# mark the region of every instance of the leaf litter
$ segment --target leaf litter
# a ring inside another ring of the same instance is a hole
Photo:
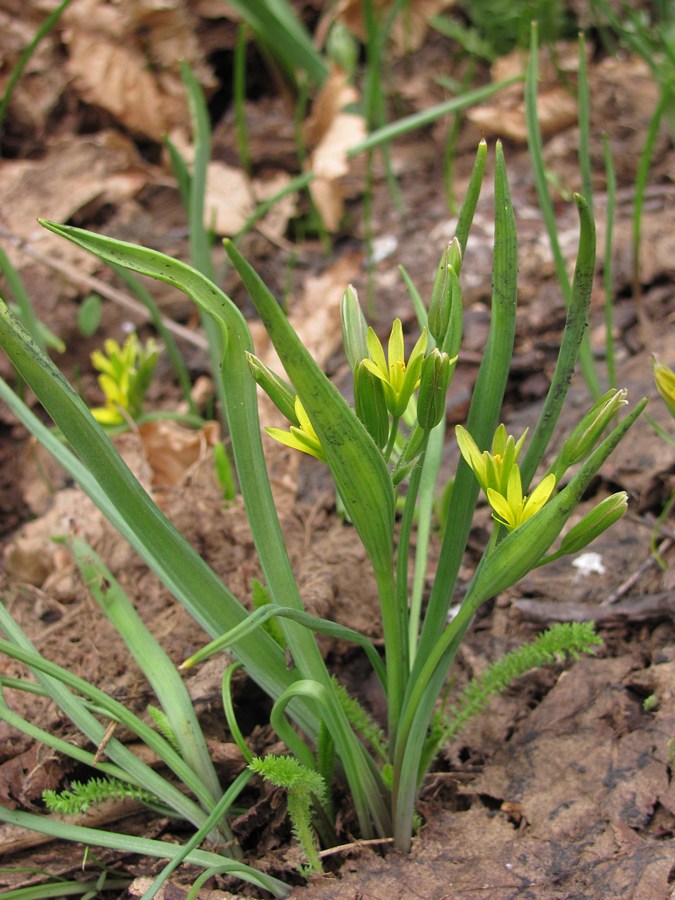
[[[535,572],[480,616],[458,660],[457,686],[554,619],[595,618],[606,644],[597,657],[527,675],[447,747],[422,792],[423,825],[409,858],[354,844],[336,873],[294,890],[293,896],[330,898],[489,897],[669,897],[675,865],[672,742],[675,732],[672,545],[663,552],[671,571],[647,564],[654,519],[673,486],[675,463],[669,449],[644,423],[639,440],[626,443],[603,471],[589,504],[618,487],[630,492],[632,515],[595,546],[605,571],[583,574],[561,560],[545,574]],[[27,135],[40,152],[3,160],[2,228],[62,259],[68,248],[37,237],[36,215],[122,230],[151,231],[157,247],[187,255],[186,234],[157,211],[179,208],[162,155],[139,156],[137,140],[158,140],[160,130],[188,131],[175,47],[197,66],[206,88],[217,89],[200,43],[200,25],[209,21],[211,46],[228,33],[226,15],[205,4],[139,2],[120,6],[74,2],[59,31],[45,41],[13,103],[10,134],[14,151]],[[141,711],[152,698],[120,641],[88,599],[66,554],[50,537],[72,531],[90,540],[138,603],[141,613],[177,663],[206,639],[82,495],[53,471],[51,487],[36,489],[43,476],[10,414],[0,408],[0,472],[11,493],[3,494],[3,596],[41,650]],[[621,380],[632,396],[653,395],[650,413],[665,424],[651,382],[650,353],[673,361],[673,205],[668,203],[674,150],[663,138],[657,146],[644,222],[643,292],[650,334],[644,334],[629,297],[630,189],[654,90],[638,62],[591,62],[592,95],[599,102],[595,129],[605,128],[613,140],[620,184],[616,245],[616,322]],[[301,591],[310,611],[361,629],[377,640],[379,630],[369,569],[350,528],[335,517],[333,497],[322,468],[269,445],[275,493]],[[239,501],[225,506],[210,463],[210,436],[169,437],[157,427],[150,430],[151,451],[139,434],[120,438],[120,448],[143,482],[161,498],[161,506],[238,596],[247,597],[259,572]],[[247,247],[278,292],[287,295],[290,316],[321,363],[340,385],[347,371],[338,354],[339,294],[349,281],[366,294],[359,200],[352,171],[344,185],[344,149],[329,163],[340,176],[331,189],[354,229],[342,235],[328,264],[317,244],[301,241],[290,279],[267,235],[247,235]],[[528,158],[514,142],[507,157],[519,219],[521,308],[514,368],[504,413],[514,429],[532,420],[546,390],[564,313],[537,209]],[[397,257],[427,296],[440,249],[455,227],[444,203],[439,145],[443,131],[436,127],[400,140],[392,149],[407,215],[397,217],[384,190],[374,196],[373,233],[396,242]],[[490,290],[491,197],[486,183],[464,266],[468,350],[457,369],[451,417],[462,421],[462,391],[468,396],[476,371]],[[0,762],[4,804],[37,804],[42,790],[68,775],[63,762],[0,724]],[[272,870],[291,872],[295,863],[279,797],[269,793],[251,801],[248,850]],[[223,661],[213,659],[188,680],[222,771],[235,773],[241,761],[225,739],[219,694]],[[78,291],[16,250],[12,251],[50,328],[67,335]],[[412,329],[412,313],[390,256],[374,266],[375,320],[384,329],[396,314]],[[353,648],[322,638],[322,648],[344,680],[377,714],[382,701]],[[575,129],[558,117],[546,153],[566,189],[579,189]],[[36,842],[10,860],[62,875],[79,868],[79,851]],[[266,706],[243,678],[236,686],[253,744],[263,753],[271,740]],[[288,177],[282,128],[278,153],[268,135],[252,142],[254,165],[266,178]],[[101,818],[129,817],[123,826],[151,836],[172,834],[168,822],[114,804]],[[460,198],[482,122],[473,118],[461,133],[454,191]],[[38,697],[27,711],[39,724],[76,738]],[[64,364],[71,372],[87,365],[89,345],[70,338]],[[249,203],[260,198],[230,155],[212,164],[232,168]],[[593,298],[592,333],[596,354],[602,353],[600,292]],[[247,110],[263,124],[277,100],[247,101]],[[570,233],[565,255],[574,258],[577,225],[569,210],[558,210]],[[107,74],[107,91],[86,66],[94,47]],[[6,30],[8,61],[26,39],[20,30]],[[604,184],[597,147],[594,158],[600,226]],[[262,330],[252,321],[258,353],[274,366]],[[427,79],[425,45],[407,64]],[[103,324],[118,339],[127,317],[120,313]],[[0,847],[15,852],[16,832],[1,829]],[[152,398],[170,409],[177,397],[169,390]],[[128,92],[122,69],[143,71]],[[270,236],[283,239],[288,218],[280,219]],[[91,372],[82,385],[89,401],[95,383]],[[106,279],[96,261],[76,262]],[[160,286],[157,296],[166,307],[176,301]],[[611,604],[606,603],[638,572],[640,576]],[[482,510],[471,542],[480,547]],[[504,121],[512,114],[498,105],[492,115]],[[24,883],[3,874],[3,888]],[[241,218],[216,230],[232,234]],[[344,136],[343,148],[357,140],[356,131]],[[315,134],[331,134],[332,117]],[[57,103],[67,114],[56,124]]]

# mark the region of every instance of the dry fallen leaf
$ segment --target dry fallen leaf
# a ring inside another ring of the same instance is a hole
[[[0,225],[10,230],[12,234],[24,239],[41,238],[41,246],[63,246],[63,239],[49,240],[36,221],[39,216],[58,222],[66,222],[84,207],[94,203],[120,203],[134,196],[153,176],[153,168],[141,160],[132,142],[119,132],[105,131],[92,136],[67,138],[49,145],[49,153],[37,160],[5,160],[0,170],[0,194],[3,198]],[[13,247],[8,245],[6,249],[13,263],[23,265],[26,259]]]
[[[212,77],[200,53],[195,33],[195,22],[184,4],[176,0],[164,0],[161,4],[148,0],[135,0],[113,5],[96,0],[81,0],[69,8],[63,19],[67,26],[63,34],[69,56],[67,66],[75,87],[85,101],[109,111],[129,130],[157,141],[168,131],[187,119],[185,93],[180,74],[180,60],[190,63],[203,84],[212,85]]]
[[[325,226],[331,231],[337,230],[343,209],[343,191],[339,180],[349,173],[348,151],[366,138],[365,120],[357,113],[346,111],[346,107],[357,102],[359,98],[356,89],[349,84],[347,75],[336,67],[325,82],[315,100],[311,114],[306,121],[304,128],[305,141],[312,150],[307,167],[316,175],[310,189]]]
[[[208,422],[198,431],[187,429],[168,419],[162,419],[143,424],[138,429],[147,461],[152,471],[152,484],[156,487],[169,487],[180,483],[190,468],[201,460],[209,448],[219,442],[219,425],[215,422]]]
[[[516,84],[498,94],[492,103],[470,108],[466,117],[486,134],[509,139],[525,144],[527,140],[527,134],[522,84]],[[572,89],[561,84],[559,73],[545,57],[540,65],[540,81],[537,102],[538,118],[543,137],[549,137],[556,134],[576,123],[578,115],[577,101]],[[491,72],[492,82],[496,83],[524,72],[527,64],[527,57],[519,50],[514,50],[511,54],[498,60],[493,66]],[[571,56],[571,50],[565,45],[562,46],[556,63],[571,74],[576,70],[576,59]]]
[[[428,29],[428,20],[433,16],[454,5],[457,0],[412,0],[398,13],[389,35],[396,54],[401,55],[419,48],[422,44]],[[340,0],[338,8],[338,16],[348,29],[358,36],[362,41],[366,41],[366,31],[363,0]],[[373,6],[377,17],[381,18],[388,13],[394,0],[374,0]]]
[[[208,165],[205,205],[205,225],[219,235],[232,236],[241,230],[259,203],[273,196],[282,190],[290,181],[290,175],[280,172],[266,179],[249,179],[243,171],[218,160]],[[285,232],[288,221],[296,212],[296,195],[289,195],[273,207],[259,224],[271,238],[281,238]]]

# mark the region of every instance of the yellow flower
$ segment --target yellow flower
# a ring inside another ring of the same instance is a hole
[[[266,428],[267,433],[280,443],[308,454],[325,462],[325,456],[318,437],[304,408],[298,396],[295,397],[294,407],[299,426],[291,425],[289,431],[271,427]]]
[[[145,394],[150,384],[157,360],[158,352],[156,342],[151,338],[143,345],[139,343],[136,333],[131,333],[122,347],[114,339],[107,339],[104,343],[104,352],[96,349],[91,355],[92,364],[101,373],[98,377],[98,381],[105,398],[105,406],[91,408],[91,413],[100,424],[109,426],[123,424],[128,418],[135,419],[141,414]]]
[[[510,473],[518,458],[525,440],[527,429],[516,443],[512,436],[507,434],[505,426],[501,424],[496,430],[493,440],[491,450],[481,452],[472,437],[466,429],[459,425],[455,429],[457,442],[462,456],[473,471],[482,488],[486,492],[491,489],[502,495],[506,496]]]
[[[404,344],[401,320],[397,318],[393,324],[389,338],[387,359],[381,343],[373,329],[369,327],[366,339],[368,349],[371,358],[363,360],[364,366],[382,381],[387,407],[392,415],[398,418],[404,414],[414,390],[418,387],[428,339],[426,327],[414,347],[407,364],[404,355]]]
[[[514,530],[538,512],[544,505],[550,497],[555,487],[556,481],[555,476],[551,473],[544,478],[529,496],[523,496],[521,478],[517,464],[512,466],[509,474],[506,495],[501,494],[488,486],[487,493],[488,500],[494,512],[494,517],[496,521],[504,525],[510,531]]]
[[[671,415],[675,418],[675,372],[663,364],[658,363],[656,357],[653,357],[652,367],[656,386],[664,400]]]

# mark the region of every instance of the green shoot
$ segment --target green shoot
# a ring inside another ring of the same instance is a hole
[[[554,210],[547,183],[543,153],[543,145],[537,110],[538,48],[538,36],[537,23],[533,21],[531,30],[530,57],[527,73],[525,93],[525,100],[528,146],[532,160],[537,193],[552,251],[557,278],[567,307],[572,304],[572,288],[557,234]],[[598,398],[600,391],[587,333],[583,333],[580,360],[585,381],[592,397]],[[579,78],[584,78],[582,69]]]
[[[47,16],[38,29],[32,41],[25,47],[13,69],[6,84],[4,93],[0,102],[0,132],[4,122],[14,89],[19,81],[28,62],[40,43],[49,33],[56,24],[65,10],[73,0],[61,0],[60,4]]]
[[[74,815],[85,812],[92,806],[98,805],[111,799],[132,799],[151,806],[158,804],[158,798],[144,789],[115,779],[92,778],[86,782],[72,781],[70,788],[61,791],[47,790],[43,791],[43,799],[48,809],[60,815]]]
[[[529,643],[513,650],[490,665],[481,676],[473,679],[462,692],[456,702],[445,712],[442,736],[439,741],[439,746],[449,740],[454,739],[467,723],[483,710],[492,697],[502,692],[524,674],[536,668],[556,662],[563,662],[567,656],[575,660],[583,653],[594,652],[594,648],[602,646],[602,640],[595,634],[593,623],[560,623],[553,626]]]
[[[322,804],[326,799],[326,785],[319,773],[302,765],[292,757],[268,755],[264,758],[254,758],[249,765],[250,769],[265,780],[287,792],[288,813],[291,820],[294,835],[308,859],[307,873],[322,871],[322,865],[319,857],[311,822],[312,816],[312,804],[315,800]]]
[[[150,385],[158,357],[157,347],[152,337],[143,346],[139,342],[136,333],[131,333],[122,347],[111,337],[104,342],[104,351],[96,350],[91,355],[92,365],[101,373],[97,378],[105,399],[104,405],[91,410],[93,416],[101,425],[111,426],[120,425],[140,417],[146,393]]]

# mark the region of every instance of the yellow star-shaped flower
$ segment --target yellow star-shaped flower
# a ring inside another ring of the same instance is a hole
[[[387,359],[382,345],[373,329],[369,327],[366,340],[368,350],[371,358],[363,361],[366,368],[382,381],[387,407],[392,415],[398,418],[404,414],[413,393],[418,386],[428,339],[426,327],[423,331],[406,364],[401,320],[397,318],[393,324],[389,338]]]
[[[296,395],[294,407],[299,426],[291,425],[289,431],[272,427],[266,428],[267,433],[273,438],[282,444],[301,451],[325,462],[325,456],[318,437],[306,412],[299,397]]]

